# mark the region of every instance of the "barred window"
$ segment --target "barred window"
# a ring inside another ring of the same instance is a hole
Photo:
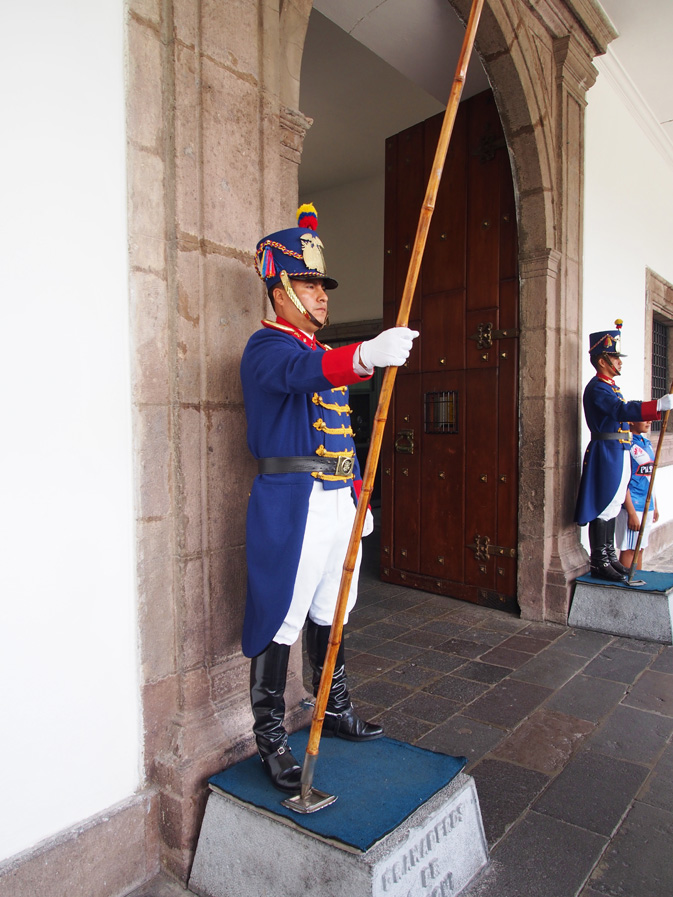
[[[443,391],[441,392],[429,392],[425,394],[425,432],[431,434],[458,434],[458,391]]]
[[[669,389],[669,373],[668,368],[669,346],[669,327],[662,321],[654,319],[652,323],[652,398],[656,399],[664,395]],[[651,428],[654,433],[661,429],[661,421],[654,421]]]

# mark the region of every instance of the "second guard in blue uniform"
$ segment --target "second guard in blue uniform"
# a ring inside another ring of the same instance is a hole
[[[622,366],[621,333],[622,320],[615,321],[616,329],[590,334],[590,359],[597,372],[585,389],[583,403],[586,422],[591,432],[591,439],[585,453],[574,521],[581,525],[589,524],[591,575],[614,582],[627,581],[628,570],[618,561],[614,544],[616,518],[624,501],[631,471],[630,460],[631,432],[625,423],[633,421],[648,421],[660,419],[660,412],[670,409],[672,402],[671,395],[646,402],[625,400],[614,379],[620,375]]]

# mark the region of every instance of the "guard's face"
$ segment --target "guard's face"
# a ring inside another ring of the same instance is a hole
[[[292,285],[298,297],[306,309],[323,325],[327,317],[328,301],[328,295],[324,288],[324,282],[320,279],[309,279],[305,281],[296,279],[298,280],[291,280]]]
[[[291,279],[291,284],[299,300],[307,311],[319,322],[320,326],[324,326],[328,313],[328,297],[321,279],[317,278],[307,280]],[[276,313],[291,324],[308,333],[315,333],[319,328],[305,317],[294,305],[283,288],[279,287],[275,294],[275,305]]]
[[[622,357],[614,355],[609,355],[609,359],[612,366],[614,370],[613,376],[617,375],[621,373],[622,365]]]
[[[608,353],[604,353],[600,357],[598,361],[599,366],[598,371],[611,379],[620,375],[622,366],[622,358],[616,355]]]

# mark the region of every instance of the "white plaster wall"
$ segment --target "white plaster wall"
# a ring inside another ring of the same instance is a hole
[[[347,183],[329,190],[302,196],[299,202],[313,202],[318,213],[319,222],[318,231],[323,242],[327,272],[338,281],[340,287],[329,296],[330,320],[332,324],[381,318],[383,314],[383,243],[385,190],[383,170],[380,176]]]
[[[4,3],[0,12],[4,47],[0,59],[2,141],[0,145],[1,247],[3,438],[1,445],[0,683],[0,859],[5,858],[130,796],[139,784],[140,738],[135,616],[125,188],[123,4],[117,0],[36,0],[28,4]]]
[[[629,357],[625,359],[620,385],[626,399],[651,398],[644,394],[644,360],[646,267],[650,268],[667,280],[673,283],[673,162],[661,152],[630,108],[624,88],[614,76],[611,61],[598,59],[599,77],[589,92],[586,119],[585,215],[584,222],[583,378],[586,383],[594,373],[588,359],[589,333],[613,328],[615,317],[624,319],[622,349]],[[655,484],[662,523],[673,518],[673,467],[657,471]],[[588,431],[583,421],[583,451],[589,439]]]

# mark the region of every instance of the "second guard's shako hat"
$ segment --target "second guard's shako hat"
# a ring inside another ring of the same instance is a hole
[[[274,287],[282,282],[283,273],[291,279],[321,279],[325,289],[333,289],[338,286],[337,281],[326,276],[322,241],[317,233],[317,214],[313,205],[307,204],[300,207],[297,214],[298,226],[276,232],[265,237],[257,244],[255,259],[256,270],[270,292]]]
[[[609,330],[592,333],[589,338],[590,344],[590,358],[597,358],[604,354],[607,354],[622,357],[628,357],[621,353],[621,329],[623,322],[620,318],[615,321],[616,330]]]

